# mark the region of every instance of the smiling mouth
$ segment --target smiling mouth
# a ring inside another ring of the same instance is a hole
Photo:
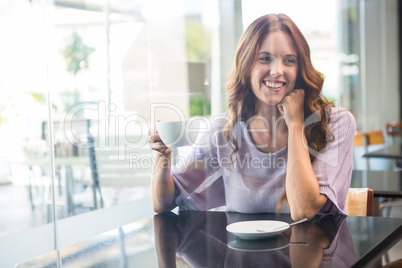
[[[264,81],[264,84],[270,89],[277,91],[285,85],[286,85],[286,83],[276,82]]]

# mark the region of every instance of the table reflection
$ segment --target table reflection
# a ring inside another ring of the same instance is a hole
[[[222,213],[206,212],[182,212],[178,215],[173,213],[158,214],[154,216],[155,245],[160,267],[176,267],[176,255],[181,258],[192,267],[314,267],[349,267],[356,262],[357,257],[352,238],[346,220],[346,216],[338,216],[316,217],[310,222],[295,225],[287,231],[274,238],[251,241],[242,240],[226,231],[226,226],[231,223],[246,220],[279,220],[291,222],[289,215],[259,214]]]

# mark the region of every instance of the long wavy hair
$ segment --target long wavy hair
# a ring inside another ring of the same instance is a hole
[[[235,56],[234,66],[227,80],[228,120],[224,129],[224,134],[227,141],[232,145],[233,151],[231,156],[234,163],[238,149],[238,142],[233,136],[234,127],[237,121],[247,121],[255,115],[255,96],[251,89],[251,71],[257,57],[257,53],[262,42],[269,33],[273,31],[281,31],[287,33],[293,40],[296,49],[298,60],[298,72],[295,87],[305,90],[304,109],[305,126],[304,130],[308,144],[311,163],[315,158],[314,152],[318,152],[325,147],[328,142],[332,141],[334,136],[328,127],[330,113],[333,104],[322,96],[322,89],[324,81],[324,75],[316,70],[312,64],[310,56],[310,48],[304,36],[294,22],[287,16],[283,14],[271,14],[260,17],[256,20],[249,26],[240,39]],[[277,207],[277,213],[281,210],[283,201],[287,200],[285,191],[282,196]],[[312,122],[305,122],[309,118]],[[313,114],[314,120],[310,119]]]

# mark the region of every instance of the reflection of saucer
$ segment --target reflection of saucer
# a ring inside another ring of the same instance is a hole
[[[237,238],[231,241],[227,244],[229,248],[236,250],[243,251],[255,252],[264,251],[269,251],[278,250],[286,247],[290,244],[289,240],[288,240],[282,236],[278,236],[273,238],[268,239],[250,240],[246,240]]]

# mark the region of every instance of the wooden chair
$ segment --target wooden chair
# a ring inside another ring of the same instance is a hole
[[[355,136],[354,143],[354,147],[363,146],[366,153],[370,145],[378,145],[385,144],[384,136],[382,131],[376,130],[377,131],[358,132]],[[379,215],[382,215],[383,208],[388,208],[388,215],[390,212],[392,207],[399,206],[402,204],[400,200],[388,199],[382,199],[379,205]],[[402,136],[402,123],[393,123],[395,124],[388,123],[386,126],[386,133],[393,138],[397,136]],[[366,163],[367,169],[370,169],[369,158],[366,158]],[[396,168],[399,168],[397,163]]]
[[[402,137],[402,122],[398,122],[400,123],[387,123],[386,126],[386,131],[387,135],[391,137],[393,141],[394,144],[395,142],[395,137]]]
[[[368,153],[368,147],[372,145],[384,145],[385,141],[383,133],[381,130],[375,130],[373,131],[358,131],[355,136],[353,146],[356,147],[363,147],[364,149],[364,153]],[[370,165],[369,160],[370,159],[366,158],[366,167],[369,171]]]
[[[347,207],[347,211],[348,215],[353,216],[373,216],[374,196],[374,194],[373,189],[369,188],[350,188],[348,192],[346,203]]]
[[[358,131],[355,136],[354,142],[354,146],[362,146],[366,147],[370,145],[386,144],[385,143],[385,141],[382,130],[375,130],[373,131]]]
[[[387,123],[386,126],[386,132],[388,136],[392,138],[392,143],[395,144],[395,141],[396,137],[402,137],[402,122],[398,122],[400,123]],[[398,206],[402,206],[402,200],[388,199],[390,200],[385,201],[380,204],[380,210],[381,212],[384,208],[388,208],[388,215],[386,216],[389,216],[392,207]],[[397,159],[394,168],[394,170],[398,171],[402,171],[402,161]]]
[[[402,266],[402,258],[401,258],[386,264],[386,265],[380,267],[391,268],[401,268]]]

